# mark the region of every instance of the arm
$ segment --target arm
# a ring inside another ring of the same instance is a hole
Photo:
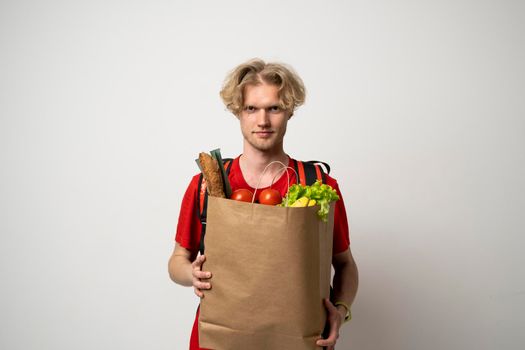
[[[348,250],[339,254],[333,256],[332,263],[335,271],[333,283],[333,301],[336,302],[342,301],[350,307],[356,297],[358,286],[358,271],[357,266],[349,248]],[[342,311],[343,317],[346,313],[346,309],[342,306],[338,306],[338,310]]]
[[[205,271],[201,271],[202,265],[205,260],[205,256],[201,255],[197,257],[196,254],[178,244],[176,244],[168,263],[168,271],[171,279],[176,283],[185,286],[193,286],[194,288],[195,294],[201,298],[205,296],[200,289],[210,289],[212,284],[208,281],[211,277],[211,272]]]
[[[354,259],[349,249],[341,253],[334,255],[332,259],[332,263],[335,273],[333,283],[333,303],[341,301],[350,306],[353,302],[357,293],[358,285],[358,270]],[[317,341],[317,345],[322,346],[326,346],[329,350],[333,349],[339,335],[339,330],[344,320],[346,313],[346,309],[342,306],[335,307],[330,300],[325,300],[325,305],[328,311],[328,321],[330,325],[330,332],[327,339],[322,339]]]
[[[206,272],[201,270],[202,264],[205,260],[205,256],[201,256],[197,257],[199,238],[199,233],[201,229],[196,203],[199,199],[198,190],[199,175],[195,175],[190,182],[182,200],[180,212],[177,227],[177,231],[175,239],[177,242],[168,263],[168,270],[170,278],[176,283],[185,286],[193,286],[196,294],[202,298],[202,293],[199,289],[209,289],[211,286],[208,281],[204,282],[200,280],[209,279]],[[195,247],[194,249],[189,247]]]

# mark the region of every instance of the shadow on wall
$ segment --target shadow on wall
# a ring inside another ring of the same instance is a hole
[[[409,282],[405,278],[400,266],[394,261],[389,265],[384,264],[386,254],[381,250],[389,248],[384,245],[373,247],[371,251],[367,251],[367,247],[356,248],[353,251],[359,271],[359,287],[357,295],[352,307],[352,320],[342,326],[340,337],[336,346],[336,350],[359,350],[408,349],[405,345],[410,345],[409,339],[403,339],[407,332],[403,328],[403,313],[411,312],[402,306],[405,290],[410,289]],[[378,233],[362,233],[368,237],[377,237]]]

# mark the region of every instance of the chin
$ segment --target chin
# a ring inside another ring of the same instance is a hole
[[[249,142],[252,147],[259,151],[265,152],[274,149],[276,145],[275,142]]]

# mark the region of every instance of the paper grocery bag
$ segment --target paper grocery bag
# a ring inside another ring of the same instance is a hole
[[[248,350],[277,349],[296,350],[321,349],[314,344],[323,331],[326,320],[326,311],[322,298],[329,298],[333,232],[334,208],[332,203],[328,222],[321,221],[317,216],[318,206],[302,208],[289,208],[241,202],[209,196],[207,211],[207,230],[205,238],[206,260],[202,270],[212,271],[212,289],[205,292],[205,296],[201,301],[199,324],[200,347],[217,350]]]

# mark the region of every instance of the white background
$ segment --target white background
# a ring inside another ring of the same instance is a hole
[[[304,79],[308,92],[306,103],[291,120],[284,149],[298,159],[320,159],[330,163],[346,200],[351,229],[352,248],[360,270],[360,289],[353,308],[354,320],[344,327],[338,348],[362,350],[521,349],[524,343],[525,284],[523,249],[524,178],[525,84],[524,2],[495,0],[395,1],[198,1],[0,1],[0,349],[186,349],[197,301],[191,290],[171,283],[167,271],[182,195],[196,168],[194,160],[198,153],[220,147],[224,156],[237,156],[241,151],[241,135],[235,118],[224,109],[218,94],[227,71],[253,56],[290,63]]]

